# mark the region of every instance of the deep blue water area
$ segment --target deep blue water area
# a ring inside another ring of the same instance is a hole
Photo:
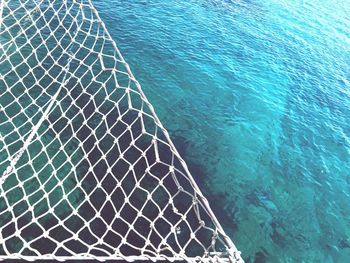
[[[337,0],[314,1],[304,0],[208,0],[180,0],[176,1],[148,0],[131,1],[121,0],[94,0],[96,7],[147,96],[164,124],[225,229],[248,262],[350,262],[350,12],[350,2]]]

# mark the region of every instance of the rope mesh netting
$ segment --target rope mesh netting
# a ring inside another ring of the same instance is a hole
[[[79,259],[170,260],[182,260],[190,262],[241,262],[240,255],[231,241],[225,234],[199,189],[145,96],[104,25],[92,3],[88,0],[1,0],[0,5],[0,196],[0,259],[53,259],[60,260]]]

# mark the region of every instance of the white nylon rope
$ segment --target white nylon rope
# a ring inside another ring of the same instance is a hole
[[[61,89],[58,89],[52,98],[50,103],[47,107],[41,118],[33,128],[32,131],[24,143],[21,149],[12,157],[10,157],[10,164],[4,172],[1,178],[0,179],[0,184],[2,184],[13,171],[15,168],[15,166],[25,151],[31,143],[34,137],[44,121],[46,120],[56,101]],[[66,85],[68,81],[67,82],[66,77],[69,71],[69,66],[72,59],[71,56],[68,60],[68,64],[63,68],[64,74],[63,81],[63,85]]]
[[[216,225],[221,234],[224,234],[225,240],[229,247],[229,252],[233,258],[240,259],[240,253],[230,238],[226,236],[226,235],[221,225],[212,211],[210,207],[209,203],[202,193],[200,189],[195,181],[192,176],[185,161],[181,157],[171,139],[167,130],[163,126],[155,112],[153,105],[149,102],[142,89],[141,86],[134,76],[131,70],[129,64],[125,60],[116,44],[116,43],[110,35],[104,23],[100,17],[98,12],[95,8],[90,0],[88,0],[91,7],[100,21],[107,35],[112,41],[113,45],[119,56],[125,64],[127,71],[131,78],[135,83],[142,97],[149,107],[151,112],[155,119],[157,124],[162,130],[166,137],[173,151],[179,159],[188,176],[191,181],[192,186],[194,187],[199,197],[202,201],[204,203],[205,207]]]
[[[0,179],[0,200],[4,200],[5,209],[0,205],[0,239],[4,240],[5,255],[0,255],[0,260],[21,258],[27,260],[54,259],[62,261],[71,259],[120,260],[132,261],[143,260],[156,261],[160,260],[196,262],[242,262],[239,252],[226,234],[178,152],[151,105],[100,17],[91,0],[52,0],[48,1],[35,2],[36,14],[27,11],[31,19],[25,22],[33,24],[49,53],[55,49],[53,42],[60,46],[69,57],[65,66],[62,81],[57,80],[61,73],[57,77],[53,76],[54,81],[61,84],[45,104],[45,110],[39,120],[34,125],[32,116],[27,115],[25,109],[30,106],[20,105],[21,113],[28,124],[32,124],[30,131],[23,136],[19,134],[20,139],[26,138],[18,151],[6,160],[10,162]],[[30,55],[21,52],[23,40],[30,46],[37,62],[41,63],[35,51],[41,44],[36,43],[23,27],[22,19],[15,16],[16,12],[30,4],[32,0],[27,0],[18,7],[4,9],[4,1],[0,1],[0,27],[4,26],[11,36],[10,42],[0,60],[8,61],[12,67],[12,73],[20,78],[19,82],[28,86],[25,90],[30,96],[32,84],[18,75],[17,70],[22,65],[29,66],[27,59]],[[13,248],[5,244],[13,235],[2,231],[11,221],[2,226],[1,218],[7,211],[15,222],[16,235],[24,244],[18,253],[11,252]],[[37,222],[49,213],[68,234],[73,236],[62,240],[56,240],[51,234],[55,227],[45,228]],[[30,156],[29,163],[33,174],[29,173],[29,178],[21,179],[17,173],[27,166],[19,161],[24,153],[33,143],[40,144],[35,149],[40,152]],[[23,199],[27,202],[33,219],[25,225],[19,225],[16,220],[24,216],[25,211],[19,213],[14,210]],[[17,186],[3,187],[7,179],[13,173],[24,196],[15,201],[8,200]],[[55,250],[50,254],[41,254],[40,249],[31,246],[44,237],[55,244]],[[40,227],[43,234],[27,241],[20,231],[31,225]],[[39,178],[46,166],[38,167],[38,156],[44,156],[48,161],[48,167],[53,170],[47,179]],[[49,188],[50,180],[55,180],[62,194],[61,201],[52,204],[48,197],[54,195],[55,188]],[[69,216],[84,222],[84,227],[75,232],[66,225]],[[77,253],[67,243],[73,240],[78,241],[89,250],[85,253]],[[9,93],[18,99],[12,89],[15,85],[7,73],[2,78]],[[117,184],[113,190],[105,189],[103,183],[111,173]],[[100,220],[101,224],[108,227],[102,234],[96,234],[91,223]],[[91,243],[79,236],[85,227],[97,241]],[[138,229],[137,219],[147,220],[151,229],[143,232]],[[142,206],[135,205],[133,197],[141,192],[147,194],[146,200],[142,200]],[[37,215],[33,212],[45,199],[49,206],[48,210]],[[33,177],[38,179],[38,185],[30,192],[26,192],[25,186]],[[112,234],[121,239],[121,243],[112,246],[106,238],[106,234]],[[137,255],[124,255],[120,249],[124,244],[137,251]],[[78,211],[85,204],[93,209],[87,219]],[[111,171],[121,161],[130,168],[127,172]],[[112,207],[110,212],[113,219],[104,218],[101,211],[108,203]],[[113,226],[115,220],[121,220],[126,227],[124,234]],[[151,204],[156,212],[155,217],[147,218],[145,208]],[[121,214],[127,208],[137,212],[135,220]],[[203,253],[195,256],[186,254],[193,244]],[[161,204],[162,200],[154,199],[158,189],[169,203],[165,206]],[[78,191],[82,200],[73,205],[69,197]],[[10,57],[18,53],[24,61],[17,64],[10,61]],[[83,183],[88,179],[98,183],[91,189],[85,189]],[[145,245],[136,245],[130,237],[133,231]],[[55,118],[50,119],[50,126],[41,131],[45,120],[56,111]],[[101,162],[108,166],[103,174],[94,171]],[[63,153],[67,159],[60,165],[52,163]],[[95,205],[93,199],[98,190],[102,202],[100,206]],[[181,220],[175,221],[164,213],[172,207],[172,213]],[[4,17],[16,19],[13,24],[3,20],[4,10],[11,10]],[[132,189],[124,188],[124,181],[132,179],[134,185]],[[74,132],[69,139],[59,133],[65,129]],[[57,254],[58,248],[64,248],[71,256],[61,256]],[[64,183],[72,179],[77,184],[71,188],[63,187]],[[169,233],[162,233],[156,226],[161,221]],[[66,49],[60,45],[65,36],[71,41]],[[34,252],[36,256],[27,256],[22,253],[24,247]],[[145,170],[134,170],[140,161],[145,161]],[[67,215],[62,218],[63,211],[59,212],[59,205],[65,203]],[[157,184],[151,188],[142,182],[153,179]],[[140,120],[142,131],[133,130],[133,125]],[[118,189],[122,195],[121,201],[116,201],[114,196]],[[173,180],[175,187],[164,185],[164,180]],[[181,207],[174,206],[180,197],[185,198]],[[50,27],[55,15],[59,22],[55,28]],[[42,27],[51,31],[47,37],[42,36]],[[128,133],[131,141],[129,145],[122,145]],[[45,192],[40,198],[29,202],[40,191]],[[139,156],[128,158],[132,150],[138,151]],[[51,65],[46,63],[45,74],[50,75]],[[146,140],[145,145],[139,146],[135,142],[140,139]],[[16,32],[16,23],[21,29],[23,39]],[[162,154],[167,154],[171,153],[171,160],[164,160]],[[9,156],[11,143],[6,145],[4,149]],[[160,241],[152,240],[151,234],[159,235]],[[123,119],[129,112],[136,115],[129,119]],[[94,249],[109,256],[95,255]],[[113,123],[109,119],[113,115],[119,116]],[[72,147],[76,149],[65,153],[65,147]],[[120,156],[111,155],[116,147]],[[83,167],[89,168],[87,172],[79,173]],[[210,240],[200,240],[201,233]],[[55,32],[64,30],[62,38]],[[139,97],[143,105],[134,104]],[[9,116],[6,110],[9,104],[5,104],[4,115]],[[69,168],[73,175],[61,171]],[[121,125],[126,129],[118,136]],[[122,99],[126,100],[128,107],[120,103]],[[166,170],[154,171],[160,165]],[[77,47],[70,55],[69,47]],[[38,139],[35,135],[44,136],[44,141]],[[81,88],[80,94],[70,93]],[[104,134],[98,131],[99,127],[106,130]],[[109,44],[113,50],[113,55],[109,54]],[[50,11],[54,12],[54,17],[46,14]],[[95,141],[93,145],[88,142],[89,138]],[[91,136],[83,137],[88,130]],[[8,122],[13,125],[13,115]],[[79,100],[88,99],[83,105]],[[115,82],[113,91],[109,85]],[[78,107],[78,111],[72,116],[74,109]],[[62,120],[67,120],[69,124],[62,124]],[[110,145],[102,145],[108,139]],[[74,140],[78,140],[78,148],[75,144]],[[181,240],[188,234],[187,240]],[[126,76],[129,84],[125,84]],[[54,150],[48,148],[55,145]],[[46,44],[46,39],[52,41]],[[161,152],[165,146],[166,152]]]

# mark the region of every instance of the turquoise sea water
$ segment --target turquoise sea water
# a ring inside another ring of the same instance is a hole
[[[223,226],[242,253],[247,262],[350,262],[350,29],[350,5],[348,1],[328,0],[323,1],[293,0],[289,1],[265,0],[197,0],[177,1],[145,0],[141,1],[94,0],[96,7],[162,121],[169,131],[175,143],[207,197]]]

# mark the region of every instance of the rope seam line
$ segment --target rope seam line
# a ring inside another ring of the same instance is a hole
[[[0,179],[0,185],[4,184],[3,183],[7,178],[13,171],[15,168],[15,166],[18,161],[26,150],[42,124],[52,109],[61,90],[59,88],[52,98],[50,103],[47,107],[42,117],[39,121],[34,127],[32,131],[29,135],[27,139],[22,147],[16,155],[10,158],[10,164],[6,169]],[[68,65],[63,69],[65,72],[63,79],[63,85],[65,85],[66,78],[69,68],[69,64],[71,60],[70,58],[68,61]]]

